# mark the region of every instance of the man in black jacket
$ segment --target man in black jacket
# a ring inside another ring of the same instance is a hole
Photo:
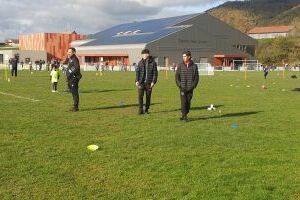
[[[181,107],[182,117],[179,119],[183,121],[188,121],[187,115],[189,112],[193,95],[193,91],[197,86],[199,79],[198,67],[197,66],[191,59],[191,53],[190,51],[187,51],[183,52],[183,62],[178,65],[175,77],[176,79],[176,83],[178,87],[180,90],[181,103]]]
[[[13,55],[15,56],[9,60],[11,61],[9,61],[12,67],[11,70],[11,75],[17,77],[17,72],[18,60],[18,56],[17,55]]]
[[[80,109],[78,108],[79,104],[79,97],[78,88],[79,80],[80,80],[82,76],[80,72],[80,66],[79,61],[76,55],[76,49],[72,47],[68,49],[68,54],[67,52],[68,60],[66,61],[68,64],[68,66],[66,72],[68,83],[68,87],[69,87],[73,97],[73,107],[71,111],[76,112]]]
[[[139,110],[138,114],[142,114],[146,113],[149,114],[149,110],[151,98],[152,89],[156,83],[157,81],[158,74],[157,69],[157,64],[154,60],[154,58],[150,56],[150,53],[148,49],[144,49],[141,53],[142,54],[142,58],[138,65],[136,69],[136,78],[135,82],[137,87],[138,87],[138,94]],[[146,94],[146,99],[145,112],[143,109],[143,97],[145,92]]]

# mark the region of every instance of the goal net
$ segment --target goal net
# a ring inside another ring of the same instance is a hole
[[[212,67],[210,63],[196,63],[198,67],[199,75],[214,75],[214,67]]]

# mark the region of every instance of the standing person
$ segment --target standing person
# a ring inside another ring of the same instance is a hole
[[[104,63],[102,61],[100,64],[100,70],[102,71],[106,70],[104,68]]]
[[[176,63],[173,63],[172,65],[172,69],[175,73],[176,67]]]
[[[71,111],[76,112],[79,110],[79,100],[78,85],[80,80],[82,76],[80,72],[80,66],[79,61],[76,55],[76,49],[72,47],[70,47],[67,52],[68,60],[67,59],[68,66],[66,72],[68,83],[68,87],[69,87],[73,97],[73,107],[71,110]]]
[[[50,78],[52,85],[52,92],[58,92],[57,89],[58,81],[60,77],[59,70],[59,68],[57,67],[53,67],[51,72],[50,74]]]
[[[157,68],[157,64],[152,56],[150,56],[150,53],[148,49],[144,49],[141,53],[142,54],[142,58],[138,64],[137,68],[136,69],[136,78],[135,82],[137,87],[138,87],[138,97],[139,109],[138,114],[142,114],[146,113],[149,114],[149,110],[151,101],[151,97],[152,89],[156,83],[157,81],[158,73]],[[145,110],[143,110],[143,97],[145,92],[146,94],[146,101]]]
[[[13,76],[17,77],[17,73],[18,59],[17,55],[13,55],[15,56],[12,58],[11,57],[10,63],[12,67],[11,72],[11,76]]]
[[[96,66],[96,70],[98,73],[99,69],[99,63],[97,61]]]
[[[39,62],[39,71],[41,71],[43,63],[43,61],[41,59]]]
[[[24,64],[23,60],[20,62],[21,66],[22,71],[24,67]]]
[[[270,67],[266,66],[263,68],[264,74],[264,78],[266,79],[269,72],[269,68]]]
[[[193,97],[193,91],[197,86],[199,79],[198,67],[197,66],[191,59],[191,52],[189,51],[184,51],[183,54],[183,62],[178,65],[177,68],[175,77],[176,79],[176,83],[178,87],[180,90],[181,106],[181,110],[182,116],[180,119],[182,121],[188,121],[187,115],[188,115],[190,109],[192,97]]]
[[[133,67],[136,72],[137,66],[135,62],[134,61],[133,66]]]
[[[112,62],[111,68],[113,72],[114,70],[114,64]]]
[[[50,67],[50,61],[47,61],[46,68],[46,69],[49,73]],[[52,70],[51,69],[51,71],[52,71]]]
[[[35,62],[35,69],[37,72],[37,69],[39,62],[37,59]]]
[[[29,64],[29,68],[31,72],[33,70],[32,63],[30,60],[28,64]]]

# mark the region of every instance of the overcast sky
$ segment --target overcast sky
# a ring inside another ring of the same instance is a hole
[[[9,38],[17,38],[19,34],[37,32],[61,32],[75,30],[79,33],[88,34],[94,33],[121,23],[157,18],[182,15],[202,12],[227,1],[225,0],[63,0],[49,0],[45,1],[41,0],[0,0],[0,41]]]

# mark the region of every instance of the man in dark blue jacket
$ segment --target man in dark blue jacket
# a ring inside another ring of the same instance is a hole
[[[68,67],[66,71],[67,78],[68,82],[68,87],[69,87],[73,97],[73,107],[71,111],[76,112],[80,109],[78,107],[79,105],[79,97],[78,88],[79,80],[80,80],[82,76],[80,72],[80,66],[79,61],[76,55],[75,56],[76,50],[76,49],[72,47],[68,49],[68,59],[66,62],[68,63]]]
[[[146,113],[149,114],[149,110],[151,101],[151,97],[152,89],[156,83],[157,81],[158,73],[157,68],[157,64],[154,60],[154,58],[150,56],[150,53],[148,49],[144,49],[141,53],[142,54],[142,58],[138,65],[136,69],[136,78],[135,82],[137,87],[138,87],[138,94],[139,110],[138,114],[142,114]],[[143,109],[143,97],[145,92],[146,94],[146,99],[145,112]]]
[[[197,66],[191,59],[191,53],[190,51],[187,51],[183,52],[183,62],[178,65],[175,76],[177,85],[180,90],[181,103],[181,107],[182,117],[179,119],[183,121],[188,121],[187,115],[189,112],[193,95],[193,91],[197,86],[199,79],[198,67]]]

